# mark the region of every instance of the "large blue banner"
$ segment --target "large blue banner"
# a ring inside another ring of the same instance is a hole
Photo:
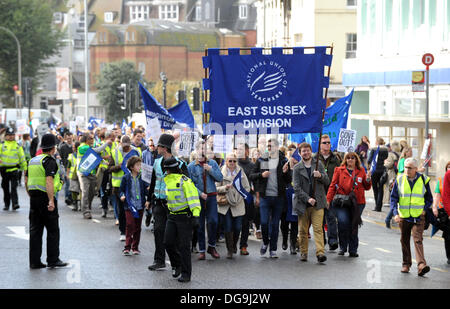
[[[347,124],[349,112],[349,107],[350,109],[354,89],[349,95],[338,100],[332,105],[326,109],[323,125],[323,134],[326,134],[330,136],[331,144],[331,149],[336,151],[337,147],[339,138],[339,132],[341,128],[347,128]],[[313,152],[317,152],[319,144],[319,133],[303,133],[301,134],[290,134],[288,139],[296,143],[307,142],[312,145]]]
[[[305,48],[294,48],[292,54],[285,54],[282,48],[273,48],[270,55],[263,54],[263,48],[253,48],[250,55],[240,55],[240,49],[229,49],[228,55],[220,55],[218,49],[208,49],[208,56],[203,59],[204,67],[211,69],[209,79],[204,79],[203,88],[211,90],[210,102],[204,102],[204,112],[210,113],[210,123],[218,123],[225,134],[233,134],[233,132],[225,132],[226,123],[242,123],[245,130],[254,130],[278,128],[279,133],[292,133],[321,132],[322,114],[325,104],[323,97],[323,89],[328,88],[329,80],[324,74],[326,66],[331,66],[332,55],[326,55],[326,47],[316,47],[313,53],[305,53]]]
[[[88,148],[86,152],[81,159],[79,164],[78,167],[78,171],[84,175],[84,176],[88,176],[100,163],[102,161],[102,157],[91,148]]]
[[[145,113],[147,120],[157,117],[160,122],[162,129],[171,130],[175,123],[175,121],[173,117],[165,108],[161,106],[158,102],[148,91],[140,82],[139,84],[139,89],[144,106],[145,110]]]

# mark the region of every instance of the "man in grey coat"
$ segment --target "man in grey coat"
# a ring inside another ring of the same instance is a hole
[[[326,261],[323,228],[324,208],[326,208],[326,188],[330,181],[322,163],[319,160],[318,170],[316,170],[316,159],[312,159],[312,149],[310,144],[306,143],[301,143],[299,148],[302,159],[294,168],[293,175],[294,190],[295,194],[293,207],[299,218],[299,241],[301,257],[301,261],[307,261],[308,253],[308,231],[311,224],[313,227],[314,237],[316,248],[316,254],[318,262],[322,263]],[[315,191],[314,188],[314,181],[315,183]]]

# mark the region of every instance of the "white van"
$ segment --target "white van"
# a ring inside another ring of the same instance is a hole
[[[19,109],[7,108],[0,111],[0,122],[3,123],[7,126],[14,126],[16,121],[20,119],[24,119],[28,120],[28,115],[29,111],[27,108]],[[58,124],[62,121],[60,119],[53,115],[47,110],[41,109],[31,109],[31,119],[37,119],[41,123],[47,123],[51,116],[55,119],[56,124]]]

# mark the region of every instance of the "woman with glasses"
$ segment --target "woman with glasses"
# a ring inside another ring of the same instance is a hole
[[[242,220],[245,213],[245,205],[243,197],[233,186],[233,182],[241,170],[237,163],[237,157],[233,153],[227,156],[225,165],[224,165],[221,170],[223,177],[222,181],[216,183],[218,196],[218,212],[224,223],[224,231],[227,250],[227,258],[232,260],[233,253],[237,254],[237,244],[242,226]],[[250,192],[250,184],[243,170],[241,173],[241,186],[248,192]]]
[[[367,175],[362,166],[358,155],[354,152],[350,152],[345,155],[342,165],[336,168],[327,195],[327,207],[333,207],[338,221],[338,233],[340,252],[337,254],[342,256],[348,251],[350,257],[359,257],[357,252],[359,240],[358,237],[358,224],[366,203],[365,198],[365,191],[371,189],[371,179],[370,170]],[[353,203],[343,203],[342,200],[352,192],[353,191],[356,198],[357,209],[354,212]],[[341,199],[334,199],[336,195],[340,195]]]

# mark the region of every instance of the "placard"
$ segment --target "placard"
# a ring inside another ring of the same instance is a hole
[[[191,154],[195,149],[195,147],[197,144],[199,137],[197,132],[191,131],[181,131],[180,134],[180,141],[179,146],[178,155],[182,157],[189,158]]]
[[[339,133],[339,137],[337,151],[340,152],[353,152],[355,151],[356,137],[357,132],[354,130],[345,129],[341,128]]]
[[[152,176],[153,170],[153,166],[143,163],[141,165],[141,176],[143,181],[149,184],[151,183]]]
[[[88,176],[100,163],[102,160],[101,156],[94,151],[93,149],[89,148],[88,148],[86,152],[83,156],[80,162],[77,170],[85,176]]]
[[[233,150],[233,135],[214,135],[213,145],[213,149],[214,153],[231,153]]]
[[[150,118],[152,119],[147,118],[146,137],[147,142],[150,138],[152,138],[155,145],[156,145],[162,133],[160,123],[157,117],[154,118]]]

